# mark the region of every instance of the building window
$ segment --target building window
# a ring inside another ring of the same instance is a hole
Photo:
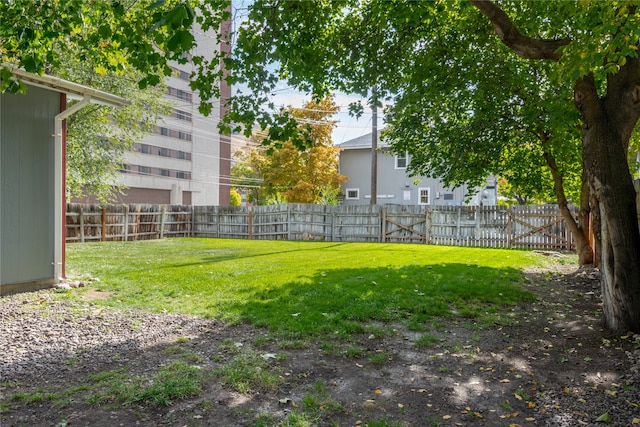
[[[164,136],[169,136],[169,129],[165,127],[160,127],[159,130],[160,131],[159,133]]]
[[[443,195],[443,199],[446,201],[453,201],[454,199],[454,194],[452,193],[446,193]]]
[[[151,146],[146,144],[139,144],[139,149],[137,150],[141,153],[146,154],[151,154]]]
[[[182,171],[177,171],[176,174],[176,178],[181,179],[188,179],[187,177],[187,173]]]
[[[188,102],[192,102],[192,94],[188,92],[178,89],[172,87],[168,87],[168,94],[181,100]]]
[[[419,205],[429,205],[430,203],[430,189],[428,188],[420,188],[418,189],[419,195]]]
[[[174,67],[172,67],[175,76],[182,80],[189,81],[190,79],[190,73],[187,72]]]
[[[182,140],[190,141],[192,140],[191,135],[190,133],[179,131],[177,137]]]
[[[158,151],[158,155],[161,156],[166,157],[170,157],[170,149],[162,147],[159,147]]]
[[[121,173],[129,173],[130,171],[130,165],[126,164],[122,164],[120,170]]]
[[[345,199],[348,200],[358,200],[359,198],[359,189],[355,188],[348,189],[350,188],[346,189],[346,194]]]
[[[178,151],[177,153],[177,157],[178,159],[187,160],[187,153],[183,151]]]
[[[170,175],[170,171],[167,169],[160,169],[160,175],[165,177],[169,177]]]
[[[406,168],[408,164],[408,154],[409,153],[405,152],[404,153],[398,154],[395,155],[395,169],[406,169]]]
[[[173,114],[173,117],[177,118],[177,119],[189,122],[192,122],[192,117],[191,113],[180,110],[175,110]]]
[[[138,170],[139,174],[146,175],[150,175],[151,173],[151,169],[150,167],[142,166],[138,166]]]

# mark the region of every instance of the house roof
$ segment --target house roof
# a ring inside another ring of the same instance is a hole
[[[372,133],[368,133],[359,137],[346,141],[340,144],[336,144],[336,147],[346,150],[363,149],[370,149],[372,146]],[[390,145],[381,139],[381,132],[382,131],[378,130],[378,148],[386,148]]]
[[[49,75],[39,75],[27,72],[10,64],[2,64],[2,67],[8,68],[15,77],[24,82],[30,85],[52,90],[67,94],[72,98],[81,99],[85,97],[89,97],[92,103],[110,106],[123,106],[130,103],[128,100],[119,96],[75,83]]]

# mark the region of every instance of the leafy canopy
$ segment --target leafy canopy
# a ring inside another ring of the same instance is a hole
[[[573,105],[573,85],[577,77],[593,72],[603,88],[608,74],[617,72],[627,57],[637,56],[640,28],[633,1],[590,1],[568,2],[536,1],[503,1],[499,7],[523,34],[548,41],[557,51],[543,61],[521,59],[499,39],[487,18],[470,2],[354,1],[280,2],[256,0],[239,32],[231,65],[234,81],[245,83],[253,95],[241,94],[232,100],[232,123],[257,123],[269,130],[271,139],[290,138],[296,127],[275,110],[269,111],[269,95],[278,80],[320,97],[333,90],[364,94],[375,85],[380,97],[392,97],[395,102],[386,114],[390,126],[386,134],[396,151],[409,150],[413,155],[412,167],[415,174],[439,175],[450,185],[477,184],[489,173],[501,174],[523,193],[539,196],[550,195],[552,186],[546,158],[555,160],[570,196],[577,200],[581,175],[579,117]]]

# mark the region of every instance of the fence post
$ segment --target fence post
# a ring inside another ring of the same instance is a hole
[[[385,205],[382,209],[381,231],[380,239],[383,244],[386,240],[386,232],[387,212],[387,208]]]
[[[511,248],[512,242],[513,227],[512,218],[512,209],[510,205],[507,209],[507,219],[508,217],[507,224],[507,248]]]
[[[123,234],[124,238],[124,241],[128,241],[128,223],[129,213],[129,209],[128,205],[124,205],[124,226],[123,224],[124,230]]]
[[[462,207],[460,206],[458,206],[457,212],[458,216],[457,214],[456,234],[456,241],[458,241],[460,240],[461,220],[461,215]]]
[[[215,206],[213,207],[216,213],[216,237],[219,238],[220,236],[220,208]]]
[[[428,207],[425,207],[425,243],[428,244],[430,243],[432,234],[432,229],[431,212]]]
[[[84,225],[84,208],[82,207],[80,207],[79,221],[80,231],[80,242],[83,243],[85,242]]]
[[[106,241],[106,207],[102,207],[101,220],[101,241]]]
[[[195,217],[196,217],[195,210],[195,206],[191,206],[190,209],[191,214],[190,221],[190,229],[188,235],[191,237],[195,237],[195,226],[196,222]]]
[[[249,208],[248,215],[248,236],[249,240],[253,240],[253,211],[250,206]]]
[[[166,213],[166,205],[162,205],[161,209],[160,226],[160,239],[163,239],[164,237],[164,230],[166,218],[165,219]]]
[[[335,225],[334,227],[335,221],[335,211],[337,207],[337,205],[331,205],[333,206],[329,206],[331,210],[331,214],[330,221],[331,221],[330,226],[330,241],[333,242],[334,240],[334,231]]]
[[[289,204],[287,204],[287,240],[290,241],[291,239],[291,205]]]
[[[483,206],[479,206],[475,208],[476,216],[476,233],[475,240],[480,240],[482,236],[481,235],[481,216],[483,216]]]

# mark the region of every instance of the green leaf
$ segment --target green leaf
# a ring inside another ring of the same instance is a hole
[[[611,423],[612,420],[610,414],[607,412],[605,412],[596,419],[595,422],[602,422],[607,424]]]
[[[186,6],[182,5],[177,5],[164,16],[164,21],[166,24],[168,26],[175,29],[181,27],[183,24],[183,20],[188,19],[189,15],[187,11]]]
[[[167,47],[171,52],[186,51],[190,50],[193,45],[194,45],[195,39],[191,32],[186,30],[177,31],[168,41],[167,39]]]

